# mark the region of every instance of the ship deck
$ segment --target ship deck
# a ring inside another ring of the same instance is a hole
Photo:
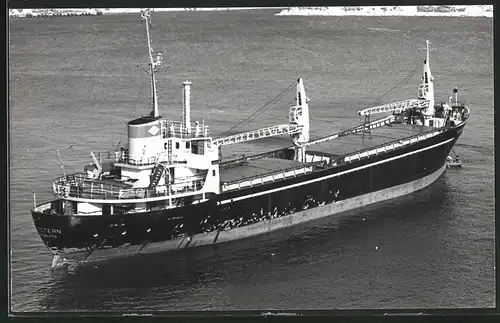
[[[332,140],[322,143],[312,145],[308,147],[308,151],[319,151],[340,156],[387,143],[392,141],[422,133],[430,130],[434,128],[416,125],[400,124],[391,124],[393,125],[372,129],[371,140],[368,133],[365,133],[363,138],[362,134],[351,135]]]
[[[367,133],[363,136],[359,134],[341,137],[307,147],[306,163],[297,162],[292,160],[292,156],[284,151],[267,153],[261,156],[249,156],[245,158],[231,161],[220,168],[220,182],[222,186],[222,191],[229,191],[248,186],[261,185],[265,183],[314,172],[318,167],[323,168],[327,162],[330,166],[336,160],[345,155],[351,154],[400,139],[417,135],[435,128],[403,124],[392,124],[394,125],[372,129],[371,139]],[[73,174],[66,177],[57,179],[54,183],[54,192],[59,195],[67,195],[72,197],[108,200],[123,198],[135,199],[140,198],[155,197],[159,193],[154,189],[135,189],[128,183],[122,183],[118,181],[109,179],[101,180],[90,180],[86,174]],[[177,194],[183,192],[199,190],[204,184],[198,179],[191,187],[181,183],[170,185],[167,195]],[[351,156],[342,158],[341,162],[350,161]],[[355,158],[360,158],[356,154]]]
[[[233,167],[222,169],[220,171],[220,179],[221,183],[228,182],[232,182],[248,178],[259,176],[264,174],[277,172],[281,170],[296,167],[300,167],[304,164],[302,163],[290,160],[278,158],[263,158],[261,159],[249,160],[242,164]]]
[[[392,141],[422,133],[431,129],[431,127],[403,124],[393,124],[389,126],[373,129],[372,128],[371,137],[366,132],[363,137],[361,134],[351,135],[312,145],[306,149],[310,152],[317,152],[320,154],[328,156],[333,160],[341,156],[387,143]],[[233,183],[244,180],[261,176],[267,176],[266,174],[278,173],[283,170],[288,169],[305,167],[303,163],[281,158],[266,157],[263,158],[247,160],[243,163],[237,163],[230,167],[220,169],[220,179],[221,183]]]

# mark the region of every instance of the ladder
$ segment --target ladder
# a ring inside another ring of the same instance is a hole
[[[370,125],[371,123],[370,118],[370,114],[366,114],[365,117],[365,121],[363,124],[362,139],[364,139],[366,132],[369,136],[369,139],[372,139],[371,129]]]
[[[254,140],[269,137],[285,134],[289,134],[289,135],[301,132],[302,130],[302,126],[296,125],[280,124],[282,125],[276,125],[271,127],[263,128],[242,133],[226,137],[216,139],[211,142],[217,146],[222,146],[230,144],[234,144]]]
[[[165,170],[165,166],[160,163],[158,163],[154,166],[153,171],[153,175],[152,173],[150,184],[148,188],[151,189],[155,189],[159,182],[162,175]]]
[[[169,164],[171,164],[173,162],[172,151],[172,142],[173,141],[169,140],[167,142],[167,156]]]

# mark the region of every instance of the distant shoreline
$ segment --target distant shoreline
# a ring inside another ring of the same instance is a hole
[[[283,10],[276,16],[410,16],[433,17],[493,17],[493,5],[429,5],[427,6],[364,6],[348,6],[326,7],[291,7]]]
[[[145,8],[105,8],[107,9],[99,8],[85,8],[80,9],[9,9],[9,17],[24,18],[52,17],[67,16],[96,16],[103,15],[126,14],[138,13]],[[245,10],[259,10],[276,9],[274,10],[284,9],[284,7],[227,7],[225,8],[154,8],[153,11],[160,12],[172,12],[195,11],[222,11]]]
[[[212,8],[156,8],[152,11],[161,12],[207,11],[260,10],[269,10],[267,9],[282,10],[275,16],[415,16],[438,17],[493,17],[493,5],[457,5],[451,6],[439,5],[430,5],[428,6],[380,6],[374,7],[348,6],[326,7],[238,7]],[[91,16],[139,13],[143,8],[84,8],[80,9],[9,9],[9,17],[24,18],[53,17],[56,16]]]

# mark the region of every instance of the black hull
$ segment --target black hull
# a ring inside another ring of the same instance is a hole
[[[255,235],[374,203],[411,193],[429,185],[441,175],[446,166],[446,159],[464,127],[463,123],[438,135],[404,147],[337,167],[327,169],[302,176],[264,185],[221,194],[206,202],[186,206],[181,208],[124,215],[74,216],[50,215],[32,211],[35,225],[43,241],[53,253],[78,261],[92,261],[121,256],[157,252],[174,249],[222,242]]]

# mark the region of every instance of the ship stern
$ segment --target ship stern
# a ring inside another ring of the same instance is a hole
[[[61,204],[62,200],[55,200],[43,203],[31,209],[31,213],[34,225],[42,241],[48,249],[54,256],[54,259],[58,258],[62,259],[71,258],[71,261],[79,262],[85,259],[88,252],[87,248],[75,248],[67,247],[75,237],[71,229],[72,226],[71,221],[74,217],[63,215],[60,210],[57,209],[57,205]]]

